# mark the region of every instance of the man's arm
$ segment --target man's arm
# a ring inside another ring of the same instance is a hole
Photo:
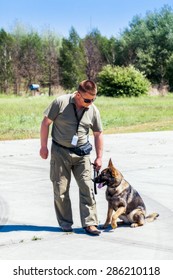
[[[43,159],[47,159],[48,158],[48,154],[49,152],[47,147],[49,131],[49,127],[52,122],[53,121],[48,118],[49,117],[44,117],[44,118],[41,124],[40,135],[41,146],[40,151],[40,155]]]
[[[101,167],[102,165],[103,145],[103,133],[101,132],[96,132],[92,133],[94,134],[94,139],[96,154],[96,158],[94,163],[96,167],[97,172]]]

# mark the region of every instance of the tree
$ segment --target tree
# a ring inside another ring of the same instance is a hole
[[[167,79],[170,91],[173,92],[173,52],[169,59],[167,64],[166,75],[165,75]]]
[[[49,96],[52,95],[52,85],[58,86],[59,84],[59,68],[58,64],[60,45],[61,47],[61,41],[56,35],[49,31],[48,31],[42,39],[42,44],[43,50],[42,48],[43,56],[43,60],[42,65],[43,71],[43,75],[42,79],[41,84],[45,86],[45,85],[48,86],[49,90],[48,91]]]
[[[41,63],[43,58],[42,55],[42,48],[41,39],[37,33],[33,31],[26,35],[23,35],[21,39],[20,58],[21,66],[20,73],[25,82],[25,83],[26,92],[29,86],[29,85],[33,83],[37,83],[41,78]]]
[[[78,85],[80,81],[86,78],[85,71],[84,51],[82,46],[81,44],[81,40],[79,36],[73,27],[72,27],[69,34],[69,39],[63,38],[62,42],[62,46],[60,50],[60,57],[59,61],[60,69],[60,81],[62,86],[66,89],[74,89]]]
[[[12,61],[11,57],[12,51],[12,46],[13,40],[10,34],[6,33],[4,29],[1,29],[0,32],[0,70],[1,68],[0,75],[0,91],[6,93],[8,92],[10,85],[12,81]]]
[[[21,51],[21,43],[22,37],[24,34],[26,35],[20,25],[18,25],[14,27],[16,28],[15,29],[12,35],[13,39],[12,57],[12,63],[13,81],[13,93],[17,94],[21,93],[20,92],[22,82],[21,75],[21,68],[22,66],[20,57]]]
[[[165,5],[159,12],[155,11],[154,13],[148,12],[143,20],[139,15],[134,17],[128,28],[123,32],[119,42],[119,56],[118,54],[119,61],[118,65],[128,65],[132,64],[141,71],[145,72],[145,73],[152,83],[157,83],[161,87],[167,83],[167,67],[169,63],[169,59],[173,52],[173,13],[171,8]]]
[[[167,6],[163,7],[165,8],[162,8],[160,13],[156,12],[153,14],[154,13],[149,13],[146,20],[146,25],[151,34],[153,45],[153,56],[152,75],[148,77],[154,82],[159,83],[160,87],[165,86],[163,85],[167,84],[167,79],[166,75],[167,67],[169,63],[169,60],[173,52],[173,14],[172,9]]]
[[[98,73],[101,69],[103,65],[103,61],[101,51],[99,47],[100,47],[101,36],[99,31],[97,29],[95,30],[94,30],[84,38],[83,43],[85,55],[86,63],[86,74],[88,79],[96,80],[97,75]]]
[[[116,38],[112,37],[109,39],[105,38],[107,37],[102,37],[100,41],[100,45],[99,47],[101,51],[102,57],[104,63],[103,63],[104,65],[108,64],[114,66],[117,60],[117,58],[118,51],[117,46],[118,40]]]

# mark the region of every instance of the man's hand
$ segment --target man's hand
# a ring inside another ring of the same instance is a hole
[[[47,148],[48,147],[41,147],[40,151],[40,155],[43,159],[47,159],[48,157],[49,152]]]
[[[96,171],[99,171],[102,165],[102,158],[96,158],[94,162],[94,167]]]
[[[49,131],[49,127],[52,122],[48,117],[44,117],[44,118],[41,125],[40,134],[41,146],[40,151],[40,155],[43,159],[47,159],[48,157],[49,152],[47,146]]]
[[[95,167],[96,171],[99,171],[102,165],[102,161],[103,145],[103,133],[101,132],[95,132],[93,133],[94,135],[95,146],[96,152],[96,156],[97,156],[94,162]]]

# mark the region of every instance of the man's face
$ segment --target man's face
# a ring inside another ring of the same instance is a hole
[[[85,107],[89,107],[89,105],[90,105],[95,101],[96,97],[96,95],[92,95],[92,94],[87,92],[85,93],[78,92],[78,100],[81,106]]]

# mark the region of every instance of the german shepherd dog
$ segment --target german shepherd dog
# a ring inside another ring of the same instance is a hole
[[[107,218],[102,228],[107,228],[110,223],[113,229],[117,228],[117,222],[118,218],[127,224],[131,224],[131,227],[136,227],[144,225],[145,222],[151,222],[155,220],[160,214],[154,213],[146,217],[146,208],[144,203],[141,197],[135,189],[125,180],[123,176],[113,165],[113,164],[110,158],[109,162],[108,167],[102,171],[100,175],[97,176],[94,180],[95,183],[99,183],[98,188],[100,188],[107,185],[106,196],[108,203],[108,207]]]

